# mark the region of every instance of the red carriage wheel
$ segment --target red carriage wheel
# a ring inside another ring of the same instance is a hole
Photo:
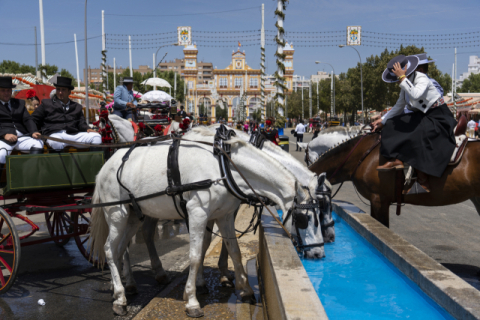
[[[89,227],[91,216],[90,212],[80,212],[72,214],[72,219],[74,222],[74,231],[75,233],[74,238],[76,243],[79,250],[86,259],[94,265],[98,267],[98,260],[90,256],[91,251],[90,248],[91,244],[89,242],[90,238],[89,233]]]
[[[68,243],[71,237],[61,238],[57,238],[61,236],[66,236],[69,234],[73,233],[73,222],[70,216],[67,212],[63,211],[55,211],[51,212],[46,212],[45,217],[47,228],[56,245],[61,247]]]
[[[12,219],[4,209],[0,208],[0,294],[7,292],[14,283],[19,266],[21,249],[19,236]]]

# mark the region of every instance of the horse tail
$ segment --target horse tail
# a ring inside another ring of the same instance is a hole
[[[98,266],[103,269],[105,262],[105,252],[104,248],[107,238],[109,234],[109,228],[105,216],[105,214],[102,207],[92,208],[90,226],[90,230],[89,247],[91,248],[90,255],[90,260],[92,261],[98,260]],[[101,203],[99,192],[99,186],[97,185],[94,192],[92,199],[93,204]]]

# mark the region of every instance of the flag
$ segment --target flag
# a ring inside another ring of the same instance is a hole
[[[238,41],[238,46],[241,47],[241,43],[239,42]]]

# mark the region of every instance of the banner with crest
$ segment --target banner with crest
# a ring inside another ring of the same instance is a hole
[[[356,45],[361,45],[361,26],[348,26],[347,29],[347,45],[351,46]]]
[[[183,46],[191,45],[192,41],[191,27],[189,26],[179,26],[181,27],[177,27],[178,41],[178,45],[185,45]]]

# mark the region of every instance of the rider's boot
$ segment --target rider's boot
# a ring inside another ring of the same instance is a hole
[[[42,154],[44,153],[44,149],[43,148],[31,147],[29,151],[30,154]]]
[[[396,160],[392,160],[388,161],[383,165],[376,168],[379,171],[401,170],[404,169],[404,165],[402,161],[398,159],[394,159]]]

